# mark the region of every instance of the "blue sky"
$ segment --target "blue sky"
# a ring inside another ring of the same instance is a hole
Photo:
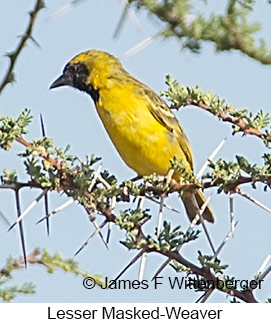
[[[83,158],[94,153],[103,159],[103,169],[107,169],[121,180],[132,178],[135,174],[119,157],[101,124],[92,102],[88,96],[70,88],[63,88],[53,91],[48,90],[49,86],[60,74],[67,61],[80,52],[89,49],[105,50],[120,58],[125,68],[134,76],[148,85],[158,93],[166,89],[165,75],[170,74],[184,84],[192,86],[197,85],[224,98],[236,108],[248,107],[254,113],[260,109],[269,112],[270,67],[262,65],[236,52],[215,54],[212,44],[205,44],[201,55],[181,51],[179,41],[158,39],[145,48],[131,56],[123,57],[125,52],[148,37],[153,36],[159,29],[159,23],[142,12],[136,15],[139,22],[138,29],[127,19],[117,40],[112,37],[122,12],[121,2],[117,0],[85,0],[63,15],[51,16],[70,1],[46,1],[46,8],[40,14],[34,30],[34,36],[41,48],[29,42],[19,59],[15,70],[17,82],[7,87],[0,98],[1,114],[17,116],[24,107],[31,108],[34,119],[25,138],[30,140],[40,137],[39,113],[43,115],[48,136],[54,138],[55,145],[64,147],[71,143],[71,153]],[[37,294],[17,297],[16,302],[193,302],[199,295],[189,291],[170,290],[166,283],[161,289],[107,291],[96,288],[90,292],[82,287],[82,279],[59,271],[49,276],[43,268],[29,266],[27,271],[21,270],[14,274],[14,284],[32,280],[37,286]],[[261,264],[270,251],[270,237],[271,215],[238,195],[235,199],[235,216],[239,223],[234,237],[227,244],[220,255],[222,262],[230,265],[226,273],[239,279],[252,279]],[[194,107],[186,107],[175,114],[188,135],[194,153],[195,171],[199,169],[211,152],[225,136],[229,138],[217,157],[233,160],[236,155],[243,155],[255,163],[261,162],[261,157],[267,150],[259,139],[251,137],[231,136],[231,126],[221,122],[209,114]],[[43,215],[44,207],[41,202],[24,220],[27,251],[31,251],[36,247],[46,247],[50,253],[61,252],[66,258],[70,257],[94,230],[81,206],[74,204],[62,212],[53,216],[51,222],[51,235],[47,238],[44,224],[34,225]],[[115,227],[108,252],[98,237],[76,258],[82,268],[91,272],[114,278],[136,253],[126,249],[118,242],[124,239],[124,233]],[[14,48],[28,21],[27,11],[32,8],[34,0],[1,2],[0,7],[1,40],[0,45],[0,76],[5,71],[7,64],[4,54]],[[217,219],[216,224],[207,226],[216,248],[229,230],[229,202],[227,196],[214,194],[211,204]],[[17,227],[8,233],[6,223],[0,222],[1,265],[9,255],[17,258],[22,254]],[[16,154],[24,150],[17,143],[10,152],[0,152],[0,169],[19,169],[20,179],[24,180],[24,168]],[[13,192],[0,190],[0,209],[12,224],[16,217]],[[202,233],[198,240],[183,248],[183,254],[192,261],[196,261],[198,249],[206,253],[212,253],[205,237]],[[260,4],[252,18],[265,22],[262,36],[269,40],[271,6]],[[188,224],[181,202],[174,195],[168,202],[179,209],[181,214],[166,212],[166,219],[187,228]],[[160,255],[150,255],[147,260],[144,278],[150,280],[153,274],[164,260]],[[264,193],[261,187],[256,191],[247,186],[243,190],[270,207],[270,191]],[[22,210],[40,193],[35,190],[22,190]],[[255,293],[260,302],[270,296],[270,278],[267,278],[262,291]],[[65,202],[66,198],[53,193],[49,195],[51,210]],[[138,263],[126,272],[122,279],[137,279]],[[225,294],[215,293],[209,300],[213,302],[227,302]],[[150,207],[155,218],[159,207],[146,202],[146,207]],[[163,272],[164,277],[176,275],[170,267]],[[155,219],[147,229],[154,231]],[[209,8],[218,2],[210,1]]]

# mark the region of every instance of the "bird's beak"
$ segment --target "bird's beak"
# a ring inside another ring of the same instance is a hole
[[[72,86],[73,84],[73,80],[71,76],[72,75],[63,74],[55,80],[51,85],[49,89],[52,89],[58,87],[67,85]]]

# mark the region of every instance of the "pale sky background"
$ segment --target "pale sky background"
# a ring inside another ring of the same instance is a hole
[[[255,113],[260,109],[270,112],[270,66],[264,66],[237,52],[215,54],[213,45],[203,44],[204,49],[200,55],[182,52],[177,40],[157,40],[134,55],[121,58],[125,52],[148,37],[153,36],[160,28],[159,23],[142,12],[135,14],[140,24],[138,29],[127,19],[117,40],[112,37],[122,12],[122,6],[120,0],[85,0],[65,14],[51,18],[52,14],[70,2],[66,0],[54,1],[45,1],[47,8],[40,13],[34,29],[34,36],[41,48],[29,42],[19,59],[15,69],[17,83],[6,87],[0,98],[0,114],[17,117],[24,107],[31,108],[34,119],[25,138],[31,140],[40,137],[39,113],[43,115],[48,136],[54,138],[55,145],[63,147],[71,143],[70,152],[82,158],[93,153],[103,158],[103,169],[107,169],[121,180],[128,179],[135,175],[119,157],[102,126],[90,98],[84,94],[67,87],[52,91],[48,90],[49,86],[60,74],[66,63],[79,52],[89,49],[101,49],[120,57],[125,68],[133,75],[158,92],[166,89],[165,75],[170,74],[184,84],[192,86],[197,85],[224,98],[236,108],[247,107]],[[88,291],[82,287],[82,278],[58,271],[50,276],[43,268],[29,265],[28,269],[14,272],[12,283],[33,282],[36,286],[37,294],[17,296],[15,302],[194,302],[201,294],[183,290],[171,290],[166,283],[159,290],[104,290],[97,288]],[[270,242],[271,215],[238,195],[235,199],[235,218],[239,221],[234,238],[229,241],[220,255],[221,263],[230,265],[225,273],[238,279],[252,279],[260,265],[271,251]],[[259,163],[264,152],[269,152],[258,138],[251,137],[231,136],[231,125],[220,122],[208,113],[193,107],[187,107],[176,114],[187,134],[194,153],[196,172],[218,143],[227,136],[228,140],[217,158],[232,160],[237,155],[243,155],[253,162]],[[24,220],[24,227],[27,251],[31,252],[36,247],[46,247],[52,255],[57,251],[67,258],[72,257],[75,252],[94,230],[83,209],[75,204],[51,218],[51,235],[47,237],[44,223],[36,225],[36,221],[44,216],[44,204],[40,203]],[[113,279],[135,255],[138,251],[129,251],[118,242],[124,239],[124,233],[115,227],[108,252],[98,237],[75,258],[81,268]],[[7,68],[7,59],[3,54],[14,49],[18,41],[17,37],[25,30],[28,20],[27,12],[35,5],[33,0],[13,0],[0,2],[0,77]],[[217,221],[208,227],[212,240],[217,248],[229,230],[229,206],[228,196],[215,194],[211,202]],[[8,256],[21,257],[21,247],[17,227],[7,234],[7,225],[0,219],[1,268]],[[14,143],[14,148],[8,152],[0,151],[0,172],[5,168],[19,170],[20,180],[24,180],[24,167],[16,154],[23,151],[23,146]],[[269,43],[271,26],[270,18],[271,7],[259,1],[252,19],[264,22],[262,35]],[[202,232],[200,238],[182,249],[183,255],[192,261],[196,261],[199,250],[207,254],[212,254],[205,236]],[[0,209],[11,223],[16,219],[16,213],[13,192],[0,190]],[[167,201],[182,211],[180,215],[167,211],[164,217],[175,225],[181,223],[185,230],[189,224],[182,205],[175,195]],[[153,274],[166,258],[158,255],[150,255],[147,260],[144,278],[150,281]],[[260,184],[258,191],[243,186],[244,191],[271,207],[270,191],[265,193]],[[41,191],[23,189],[21,193],[23,211]],[[255,293],[258,300],[263,301],[270,296],[270,276],[265,282],[262,290]],[[49,196],[51,210],[65,202],[67,198],[53,193]],[[151,207],[153,218],[147,229],[154,233],[158,206],[146,202],[145,207]],[[123,275],[122,279],[137,279],[139,261]],[[210,297],[209,302],[228,302],[225,294],[217,292]],[[163,273],[163,277],[175,276],[175,272],[169,266]],[[217,5],[217,1],[209,1],[209,9]],[[121,209],[129,208],[128,204],[122,204]],[[98,223],[104,219],[98,216]]]

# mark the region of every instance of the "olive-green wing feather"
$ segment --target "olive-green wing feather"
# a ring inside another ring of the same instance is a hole
[[[163,99],[161,98],[151,90],[144,88],[144,94],[148,97],[150,102],[149,107],[151,113],[155,119],[169,131],[173,133],[174,132],[177,137],[180,146],[185,155],[187,160],[193,170],[193,157],[189,142],[184,132],[175,116],[171,110],[167,105]]]

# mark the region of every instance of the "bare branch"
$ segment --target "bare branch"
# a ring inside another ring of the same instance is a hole
[[[26,42],[30,39],[34,40],[33,36],[32,35],[33,27],[35,23],[37,16],[40,10],[45,7],[44,2],[43,0],[36,0],[36,2],[33,10],[29,12],[30,18],[28,25],[18,44],[16,48],[13,52],[6,54],[9,58],[9,65],[6,73],[1,83],[0,84],[0,94],[1,94],[6,85],[13,82],[14,80],[14,71],[13,71],[17,60],[20,54],[25,46]]]

